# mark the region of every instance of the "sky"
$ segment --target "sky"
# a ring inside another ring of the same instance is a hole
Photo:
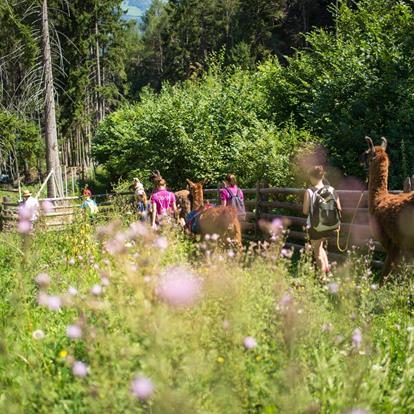
[[[134,19],[139,20],[140,18],[150,6],[152,2],[152,0],[124,0],[122,4],[123,9],[128,10],[125,17],[127,20]]]

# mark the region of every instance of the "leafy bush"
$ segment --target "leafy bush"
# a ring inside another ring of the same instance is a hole
[[[304,128],[321,137],[330,152],[330,160],[346,174],[365,176],[355,161],[366,146],[364,136],[369,135],[378,141],[383,134],[389,139],[392,164],[391,186],[401,188],[406,172],[398,160],[406,156],[408,165],[405,170],[414,170],[414,159],[411,151],[407,151],[402,155],[402,138],[407,143],[413,144],[413,81],[412,68],[414,63],[413,44],[414,13],[411,5],[404,1],[390,2],[386,0],[361,0],[351,7],[345,2],[341,3],[337,24],[337,33],[326,32],[322,29],[313,32],[306,36],[309,48],[288,59],[288,67],[283,67],[276,61],[266,61],[259,69],[262,75],[262,90],[266,98],[269,117],[279,125],[294,121],[299,127]]]
[[[141,96],[141,101],[134,106],[127,107],[108,116],[101,125],[94,141],[93,153],[97,160],[105,165],[115,179],[121,176],[137,176],[146,177],[151,169],[159,169],[173,187],[178,188],[183,186],[187,177],[196,180],[206,177],[213,181],[221,181],[227,172],[236,172],[245,186],[254,185],[258,179],[267,178],[274,184],[288,183],[290,176],[289,160],[301,143],[313,139],[309,134],[297,130],[291,125],[279,129],[260,116],[263,111],[261,94],[251,73],[239,70],[219,76],[217,70],[213,70],[200,80],[190,81],[173,86],[165,85],[159,96],[148,90]]]

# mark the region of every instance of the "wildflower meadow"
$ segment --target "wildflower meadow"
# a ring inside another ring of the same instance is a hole
[[[295,253],[283,248],[284,233],[277,225],[269,242],[246,244],[243,253],[222,245],[214,234],[197,243],[189,239],[175,226],[154,231],[146,225],[123,217],[94,225],[81,220],[61,231],[3,234],[0,249],[1,328],[0,345],[0,413],[7,413],[277,413],[412,413],[414,409],[413,385],[414,371],[413,347],[414,335],[412,291],[413,285],[408,268],[385,286],[379,287],[369,266],[371,257],[351,250],[345,263],[335,266],[331,280],[320,283],[308,249]]]

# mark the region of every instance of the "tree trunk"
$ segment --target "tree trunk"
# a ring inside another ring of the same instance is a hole
[[[42,19],[42,42],[43,64],[45,87],[45,136],[47,173],[49,173],[53,168],[56,180],[49,179],[47,186],[48,193],[48,197],[52,198],[57,197],[63,197],[63,187],[60,164],[57,136],[56,120],[54,94],[53,76],[49,34],[49,30],[47,0],[43,0]]]
[[[97,84],[96,99],[96,117],[97,125],[101,121],[103,117],[103,113],[101,91],[102,83],[101,76],[100,53],[100,48],[98,34],[99,36],[99,30],[97,20],[95,23],[95,29],[96,43],[95,47],[96,61],[96,80]]]

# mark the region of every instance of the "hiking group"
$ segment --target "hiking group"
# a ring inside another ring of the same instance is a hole
[[[206,180],[196,184],[187,179],[189,185],[188,190],[183,190],[175,193],[168,190],[166,181],[160,174],[158,170],[151,174],[154,187],[151,196],[148,198],[143,185],[138,178],[134,178],[130,188],[134,191],[134,208],[139,220],[145,221],[149,218],[153,228],[157,229],[159,225],[176,220],[191,235],[199,234],[204,235],[218,234],[225,241],[233,240],[240,248],[242,244],[241,234],[241,225],[246,219],[244,196],[243,191],[238,187],[236,176],[228,173],[219,192],[220,205],[216,206],[204,202],[203,193],[203,186]],[[314,166],[309,173],[310,186],[305,192],[303,206],[303,212],[307,217],[307,232],[314,254],[317,265],[324,274],[330,273],[330,268],[325,247],[325,241],[340,229],[341,208],[339,199],[333,187],[327,184],[324,177],[325,172],[322,166]],[[84,211],[86,217],[93,221],[98,211],[98,207],[89,188],[85,187],[83,194],[83,201],[80,206]],[[30,219],[31,223],[37,220],[37,212],[38,206],[37,199],[33,198],[30,192],[25,191],[23,205],[34,211]]]
[[[203,219],[208,211],[215,206],[204,202],[202,185],[206,182],[197,183],[187,180],[189,184],[189,190],[185,190],[175,193],[167,190],[167,184],[157,170],[153,175],[154,190],[149,201],[140,181],[136,177],[132,185],[135,190],[136,208],[139,218],[144,221],[150,215],[152,227],[156,229],[159,224],[176,219],[189,234],[208,234],[209,230],[203,232]],[[341,213],[341,204],[335,189],[326,182],[324,167],[315,165],[309,172],[309,177],[310,186],[305,190],[303,205],[303,213],[307,216],[306,227],[308,236],[317,265],[323,274],[329,274],[330,268],[326,248],[326,242],[328,238],[333,237],[340,227]],[[238,187],[236,176],[232,174],[227,174],[224,180],[223,185],[219,192],[220,207],[229,207],[236,212],[236,220],[243,222],[246,216],[243,191]],[[234,224],[233,220],[225,221],[224,225],[218,220],[212,223],[215,230],[221,225],[225,227],[227,223]],[[221,209],[222,215],[226,210]]]

